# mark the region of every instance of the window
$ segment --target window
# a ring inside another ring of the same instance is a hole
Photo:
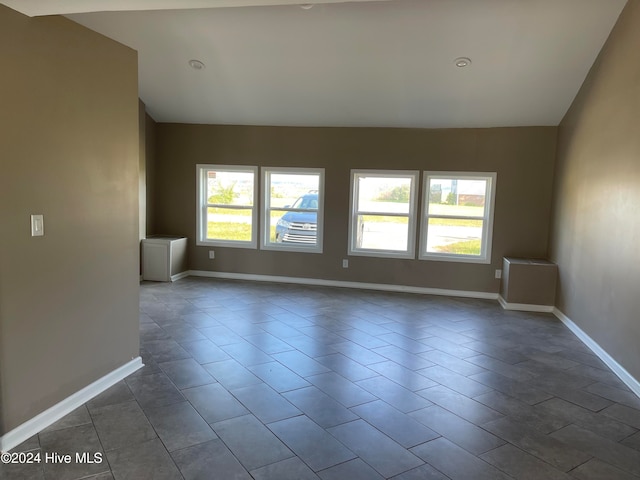
[[[419,173],[414,171],[398,171],[352,170],[350,227],[349,234],[349,255],[386,256],[402,258],[415,258],[416,191]]]
[[[424,197],[420,255],[421,259],[485,263],[491,263],[491,246],[496,178],[496,173],[425,172],[423,193]]]
[[[263,217],[262,248],[267,249],[322,253],[323,223],[324,169],[288,168],[264,168],[263,173],[263,190],[264,194]]]
[[[210,245],[251,248],[257,248],[257,210],[255,204],[257,185],[256,179],[258,167],[246,166],[198,165],[197,170],[198,174],[197,203],[197,245]]]

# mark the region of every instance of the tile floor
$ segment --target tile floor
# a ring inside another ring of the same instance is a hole
[[[173,284],[144,283],[141,288],[141,353],[146,366],[14,450],[18,451],[103,454],[103,462],[7,467],[0,471],[2,479],[130,479],[285,480],[324,479],[470,480],[530,479],[640,479],[640,401],[570,332],[552,315],[504,312],[496,302],[339,289],[187,278]]]

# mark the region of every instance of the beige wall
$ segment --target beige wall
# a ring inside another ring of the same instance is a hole
[[[0,94],[2,99],[0,111],[0,326],[0,364],[3,434],[127,362],[138,355],[138,133],[137,60],[136,52],[61,17],[28,18],[0,5]],[[30,238],[29,215],[35,213],[44,214],[45,237]]]
[[[556,173],[554,211],[550,244],[551,257],[559,264],[560,279],[557,298],[557,307],[571,319],[635,377],[640,380],[640,215],[640,57],[637,52],[640,41],[640,0],[630,0],[559,129],[558,161]]]
[[[351,128],[300,128],[157,124],[157,174],[154,217],[158,233],[189,236],[189,263],[191,269],[393,284],[494,293],[499,291],[499,281],[494,278],[495,269],[501,268],[503,255],[546,257],[556,135],[556,127],[435,130]],[[488,265],[363,257],[351,257],[349,269],[341,268],[341,260],[347,256],[350,168],[439,170],[450,171],[494,171],[498,172],[492,264]],[[216,247],[216,260],[208,260],[208,247],[195,247],[196,207],[196,166],[200,163],[240,164],[270,166],[324,167],[326,188],[324,254],[312,254],[266,251]]]
[[[145,219],[146,221],[145,230],[147,235],[151,235],[156,233],[155,220],[155,204],[154,200],[155,194],[155,185],[156,181],[155,176],[156,150],[156,123],[150,115],[145,113],[144,133],[145,145],[145,155],[146,193],[145,203],[146,207]]]

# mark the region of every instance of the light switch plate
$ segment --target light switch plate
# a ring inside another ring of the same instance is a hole
[[[34,237],[40,236],[44,236],[44,222],[42,214],[31,215],[31,236]]]

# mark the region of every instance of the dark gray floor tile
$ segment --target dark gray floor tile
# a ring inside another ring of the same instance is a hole
[[[255,480],[316,480],[320,478],[306,465],[298,457],[294,457],[268,465],[252,471],[251,474]]]
[[[40,448],[40,442],[37,434],[32,436],[9,451],[12,452],[26,452],[36,450]]]
[[[430,337],[419,340],[421,343],[425,345],[449,354],[461,359],[465,359],[477,354],[477,352],[462,345],[459,345],[444,339],[436,337]]]
[[[316,357],[315,360],[327,367],[334,372],[351,381],[357,381],[379,375],[372,370],[345,356],[339,353],[333,354],[324,356]]]
[[[317,473],[322,480],[343,480],[347,479],[352,480],[385,480],[375,470],[358,458],[354,459],[332,467]]]
[[[572,442],[566,442],[549,435],[544,434],[538,431],[513,422],[505,418],[484,425],[482,427],[512,444],[563,471],[566,472],[587,461],[591,456],[577,448]]]
[[[439,365],[419,370],[418,373],[440,384],[466,396],[471,397],[492,391],[491,388],[467,377]]]
[[[537,458],[509,444],[505,445],[481,455],[480,458],[489,463],[518,480],[536,480],[540,479],[549,480],[571,480],[570,476]]]
[[[430,346],[395,332],[377,336],[389,344],[390,344],[400,348],[410,353],[416,354],[424,352],[432,349],[432,347]]]
[[[414,419],[408,415],[397,410],[382,401],[378,400],[373,402],[368,403],[351,408],[352,411],[405,448],[409,448],[419,444],[436,438],[440,435]]]
[[[203,364],[221,361],[231,358],[230,356],[219,347],[206,338],[205,340],[201,340],[181,343],[181,345],[198,363]]]
[[[331,371],[326,367],[304,354],[298,351],[289,351],[287,352],[283,352],[272,355],[273,358],[299,375],[305,377]]]
[[[566,388],[579,389],[591,384],[593,380],[579,375],[575,375],[563,370],[551,367],[545,364],[531,360],[515,365],[537,375],[534,380],[536,384],[544,388],[545,385],[555,385],[559,384]]]
[[[358,417],[345,407],[334,399],[323,392],[315,386],[308,387],[284,393],[284,397],[320,426],[325,428],[334,426],[357,419]]]
[[[164,340],[160,340],[145,342],[142,344],[146,350],[150,353],[154,361],[158,363],[175,360],[190,358],[190,356],[176,341],[169,339]]]
[[[95,397],[86,404],[90,412],[99,407],[120,403],[128,402],[135,399],[131,391],[124,380],[117,383]]]
[[[231,452],[219,438],[211,441],[176,451],[170,454],[174,460],[185,480],[251,480],[252,478]]]
[[[640,476],[640,452],[613,441],[601,437],[589,431],[573,425],[570,425],[551,434],[552,438],[560,440],[585,453],[600,459],[636,476]]]
[[[300,416],[269,424],[268,427],[301,459],[315,471],[319,471],[355,458],[357,456],[306,416]]]
[[[186,402],[148,409],[146,413],[153,427],[169,452],[206,442],[217,438],[215,434],[207,423],[196,411],[190,403]]]
[[[425,358],[402,349],[394,345],[388,345],[383,347],[373,349],[374,352],[407,368],[415,371],[421,369],[434,366],[435,364]]]
[[[112,470],[115,480],[127,480],[131,479],[140,480],[183,480],[183,478],[171,457],[159,439],[154,439],[147,442],[134,445],[129,447],[111,451],[107,453],[107,458]]]
[[[362,420],[359,420],[327,429],[330,433],[384,477],[394,476],[421,465],[422,461],[395,442]]]
[[[606,416],[617,420],[636,429],[640,429],[640,410],[621,404],[615,404],[601,411],[601,414],[606,415]]]
[[[179,389],[183,389],[207,384],[215,382],[214,378],[197,362],[193,358],[188,359],[159,363],[160,368]]]
[[[59,430],[80,425],[89,424],[92,422],[91,417],[87,408],[86,405],[82,405],[48,427],[41,431],[44,432]]]
[[[421,466],[408,471],[393,477],[389,480],[449,480],[449,477],[446,476],[441,472],[437,470],[429,464],[425,464]]]
[[[475,400],[507,416],[512,422],[524,424],[529,427],[537,429],[544,433],[549,433],[568,425],[572,421],[564,417],[556,414],[549,410],[543,410],[497,391],[493,391],[488,393],[474,397]]]
[[[307,377],[307,380],[343,405],[349,407],[375,400],[374,396],[359,386],[347,380],[343,377],[333,372]]]
[[[486,452],[504,444],[506,442],[500,438],[444,409],[436,405],[429,407],[410,413],[411,417],[473,454],[477,455]]]
[[[204,312],[196,312],[187,314],[180,316],[181,320],[191,325],[196,328],[202,329],[203,328],[218,326],[221,324],[216,320],[209,314]]]
[[[45,478],[50,478],[58,480],[70,480],[109,471],[109,466],[105,459],[101,444],[93,424],[87,424],[39,434]],[[49,462],[43,459],[48,455],[71,455],[70,463]],[[81,455],[84,453],[88,454],[88,458],[93,459],[95,463],[79,461],[77,454]]]
[[[233,359],[226,360],[207,364],[203,366],[214,378],[228,390],[247,386],[262,383],[262,381],[239,363]]]
[[[444,438],[439,438],[410,449],[416,455],[438,470],[442,472],[453,480],[509,480],[509,477],[501,472],[497,469]]]
[[[494,372],[485,372],[470,376],[470,378],[505,394],[518,399],[530,405],[532,405],[549,399],[554,396],[527,383],[514,380]]]
[[[176,387],[164,373],[158,373],[140,377],[128,377],[125,381],[133,393],[136,399],[142,408],[162,406],[180,402],[185,399]]]
[[[536,377],[536,374],[520,366],[520,364],[513,365],[491,357],[486,355],[478,355],[476,356],[468,357],[466,360],[481,367],[516,381],[527,382]]]
[[[640,409],[640,398],[634,394],[625,387],[624,389],[620,388],[616,388],[602,383],[595,383],[585,388],[587,391],[594,394],[607,399],[613,402],[617,402],[632,408]]]
[[[636,432],[636,429],[619,421],[615,420],[615,416],[610,417],[606,416],[607,409],[603,410],[602,413],[596,413],[558,398],[554,398],[536,405],[534,408],[544,414],[547,413],[568,419],[568,423],[573,423],[606,438],[616,441],[619,441]],[[611,408],[619,407],[628,408],[615,403]],[[638,412],[638,419],[640,425],[640,412]]]
[[[538,377],[531,382],[532,386],[545,391],[553,395],[580,406],[596,412],[601,410],[612,404],[611,401],[598,395],[590,393],[582,389],[569,387],[557,381],[557,379],[551,378]]]
[[[309,386],[310,384],[305,380],[278,362],[274,361],[267,363],[247,367],[250,371],[278,392],[284,392]]]
[[[216,383],[184,390],[182,393],[204,419],[207,423],[213,423],[248,414],[249,412],[246,408],[219,383]]]
[[[400,385],[414,392],[420,390],[438,385],[436,382],[414,371],[400,365],[392,361],[387,361],[369,365],[369,368]]]
[[[260,324],[261,329],[283,340],[287,343],[289,343],[287,339],[300,336],[302,332],[283,321],[275,321],[265,322]],[[278,317],[276,314],[273,318],[279,318],[288,319],[290,322],[297,319],[294,323],[302,322],[301,326],[307,326],[308,322],[297,315],[291,314],[286,314],[288,315]]]
[[[353,342],[347,341],[331,345],[336,351],[353,360],[365,366],[374,363],[378,363],[388,360],[384,357]]]
[[[297,331],[298,335],[293,337],[283,337],[283,340],[293,348],[312,358],[334,354],[338,351],[329,344],[322,343],[317,339],[301,334],[302,333]]]
[[[117,449],[148,441],[156,437],[156,434],[137,402],[132,401],[130,402],[122,403],[100,407],[93,409],[91,413],[95,427],[103,446],[106,451]]]
[[[608,370],[603,370],[602,368],[581,364],[567,370],[567,372],[576,375],[580,375],[588,378],[595,382],[603,383],[616,388],[626,388],[624,384],[617,375]]]
[[[244,340],[240,342],[221,346],[224,351],[241,364],[246,367],[270,362],[274,361],[272,357],[250,343]]]
[[[439,350],[434,349],[420,354],[419,356],[461,375],[468,376],[486,371],[484,368]]]
[[[473,341],[464,344],[464,346],[477,352],[502,361],[503,362],[511,364],[515,364],[528,359],[525,356],[513,350],[507,349],[501,347],[485,341]]]
[[[639,477],[632,475],[598,459],[594,458],[576,468],[570,472],[573,477],[582,480],[637,480]]]
[[[386,341],[382,340],[380,337],[376,337],[361,331],[357,329],[351,328],[347,325],[348,329],[339,331],[339,335],[365,348],[372,349],[389,345]]]
[[[303,414],[298,409],[266,384],[258,384],[231,390],[231,393],[247,408],[259,419],[264,423],[268,423]]]
[[[42,462],[38,463],[8,463],[0,462],[0,479],[5,480],[44,480],[44,465]],[[13,449],[12,452],[23,452],[27,450],[17,450]]]
[[[181,344],[185,342],[203,340],[207,338],[195,328],[187,323],[183,322],[179,324],[164,325],[162,328],[168,335],[172,339]]]
[[[247,470],[251,471],[259,468],[295,456],[292,452],[266,427],[252,415],[246,415],[213,424],[214,430]]]
[[[242,337],[232,331],[228,328],[222,325],[218,325],[199,329],[201,330],[199,331],[208,338],[215,344],[220,347],[233,344],[238,343],[243,341]]]
[[[466,396],[440,385],[416,392],[434,403],[469,421],[478,425],[501,418],[502,414]]]
[[[621,441],[620,443],[624,445],[634,449],[640,451],[640,432],[630,436]]]
[[[404,413],[410,412],[416,410],[430,406],[433,403],[420,396],[382,376],[379,376],[356,382],[356,384],[385,402]]]
[[[289,351],[295,349],[292,346],[267,332],[245,336],[244,339],[267,354],[271,354]]]

